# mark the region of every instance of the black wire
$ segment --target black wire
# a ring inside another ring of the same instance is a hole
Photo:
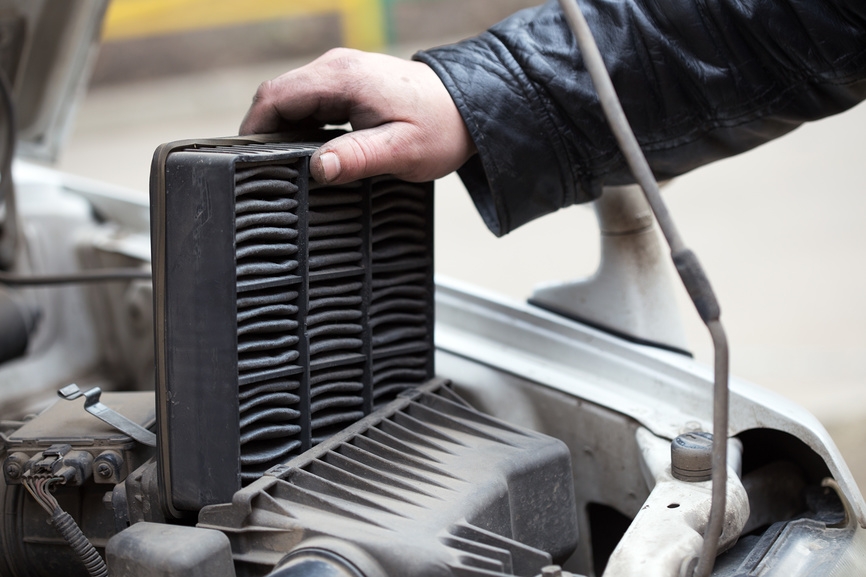
[[[84,565],[89,574],[93,577],[108,577],[108,571],[106,563],[75,521],[72,516],[65,512],[59,506],[51,513],[51,523],[69,545]]]
[[[105,268],[101,269],[86,270],[74,273],[54,275],[21,275],[4,272],[0,272],[0,284],[10,286],[51,286],[56,285],[138,280],[151,280],[152,276],[150,271],[134,268]]]

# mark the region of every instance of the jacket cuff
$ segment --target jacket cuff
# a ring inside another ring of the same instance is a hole
[[[458,172],[486,225],[496,236],[501,236],[534,219],[575,202],[575,162],[568,156],[567,147],[558,141],[562,138],[545,106],[544,100],[502,43],[490,32],[454,45],[441,47],[417,53],[413,58],[430,66],[438,75],[451,95],[465,123],[478,151]]]

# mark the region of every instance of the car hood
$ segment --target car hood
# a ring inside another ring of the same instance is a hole
[[[17,142],[17,156],[30,159],[51,162],[55,160],[69,129],[76,106],[85,89],[97,52],[101,25],[109,0],[65,0],[61,2],[46,0],[0,0],[0,65],[10,84],[16,106]]]

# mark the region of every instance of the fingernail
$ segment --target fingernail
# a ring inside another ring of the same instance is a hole
[[[339,158],[334,152],[325,152],[320,156],[320,160],[322,167],[324,179],[326,182],[330,182],[337,178],[341,171],[341,166]]]

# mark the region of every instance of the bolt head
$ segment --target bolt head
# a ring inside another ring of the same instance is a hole
[[[690,432],[678,436],[671,442],[671,472],[674,477],[680,480],[690,482],[697,482],[710,480],[712,472],[712,450],[713,438],[712,434],[705,432]]]
[[[12,463],[8,463],[5,468],[5,472],[8,478],[13,479],[17,479],[21,474],[21,468],[20,464],[14,462]]]
[[[100,463],[97,467],[97,473],[100,477],[105,478],[110,478],[113,474],[112,468],[109,464],[105,463]]]

